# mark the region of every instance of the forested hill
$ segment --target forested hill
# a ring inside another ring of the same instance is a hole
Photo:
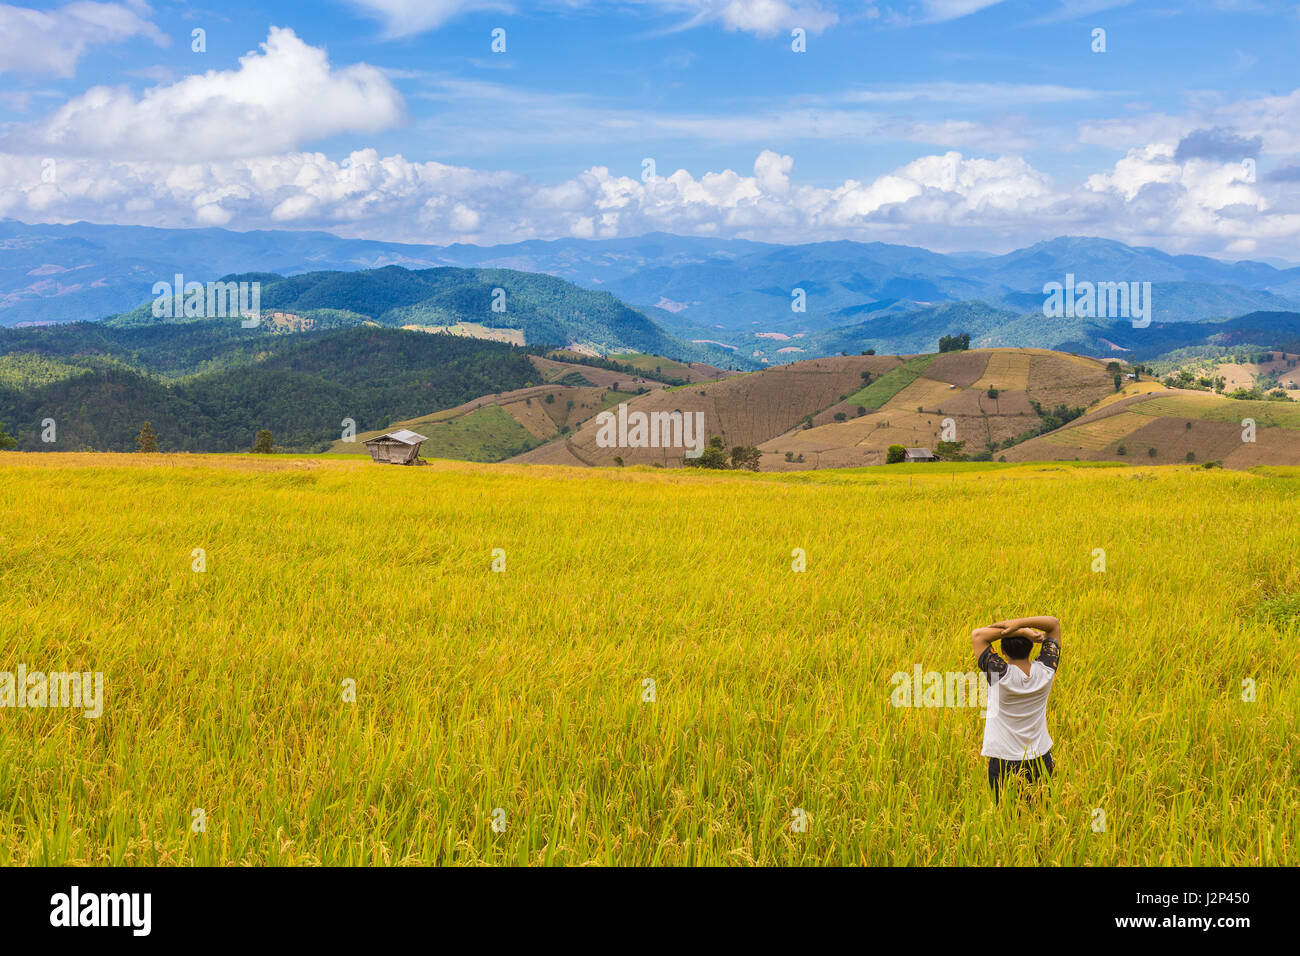
[[[263,272],[222,277],[221,282],[260,282],[260,309],[269,324],[287,315],[314,328],[350,326],[369,321],[387,326],[450,327],[466,324],[522,332],[522,344],[560,346],[578,344],[603,354],[609,351],[649,352],[688,360],[715,357],[710,351],[680,340],[662,330],[644,314],[624,304],[609,293],[584,289],[552,276],[499,269],[436,268],[414,271],[397,266],[354,272],[328,271],[286,277]],[[188,320],[152,316],[152,301],[106,320],[109,325],[134,328]]]
[[[293,336],[241,335],[237,323],[204,322],[171,340],[172,349],[132,342],[134,330],[98,329],[92,324],[7,332],[0,339],[6,353],[0,359],[0,421],[22,450],[132,450],[143,421],[152,422],[162,451],[248,451],[259,429],[270,429],[279,448],[320,451],[341,436],[343,419],[355,420],[359,432],[486,395],[542,382],[526,351],[496,342],[370,326]],[[168,380],[158,377],[153,361],[177,362],[180,355],[206,360],[213,370]],[[41,442],[42,422],[55,421],[57,442]],[[261,346],[251,362],[245,350]]]

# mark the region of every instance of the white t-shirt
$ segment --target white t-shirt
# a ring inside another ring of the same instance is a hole
[[[1034,759],[1047,753],[1053,744],[1046,727],[1046,712],[1049,695],[1056,671],[1037,660],[1032,661],[1028,675],[1015,664],[1005,665],[1002,674],[997,674],[997,665],[1002,659],[990,650],[986,652],[994,660],[994,667],[985,667],[987,659],[981,656],[981,664],[991,680],[982,751],[983,756],[1015,761]]]

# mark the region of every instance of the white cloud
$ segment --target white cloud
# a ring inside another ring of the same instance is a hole
[[[1123,201],[1115,219],[1118,226],[1138,233],[1154,214],[1160,218],[1160,230],[1175,238],[1188,239],[1220,238],[1227,241],[1226,252],[1241,252],[1249,242],[1262,238],[1294,240],[1300,233],[1300,211],[1295,200],[1280,190],[1266,196],[1252,167],[1243,162],[1226,162],[1194,158],[1180,163],[1175,159],[1177,143],[1162,143],[1131,150],[1110,172],[1089,177],[1084,190]]]
[[[439,28],[450,20],[467,13],[485,10],[509,11],[510,7],[508,3],[491,0],[351,0],[351,4],[366,14],[380,20],[383,24],[385,34],[390,37],[406,37]]]
[[[1052,24],[1077,19],[1131,4],[1134,0],[1063,0],[1058,8],[1030,22],[1034,25]]]
[[[960,18],[979,12],[987,8],[1000,4],[1004,0],[920,0],[921,15],[912,19],[922,22],[931,23],[943,22]]]
[[[754,163],[755,179],[761,190],[769,194],[783,196],[789,193],[791,186],[789,175],[795,163],[792,157],[779,155],[771,151],[763,151]]]
[[[8,149],[20,141],[25,151],[133,158],[180,154],[195,160],[255,155],[286,150],[342,132],[378,132],[402,120],[405,102],[380,70],[363,64],[332,70],[325,51],[303,43],[291,30],[273,27],[260,51],[242,56],[237,69],[192,75],[172,84],[155,86],[138,97],[125,87],[95,86],[65,104],[43,121],[11,130],[5,138]]]
[[[727,169],[697,175],[680,169],[646,182],[596,166],[562,182],[541,184],[519,175],[405,160],[364,149],[337,163],[316,152],[200,163],[60,161],[54,183],[43,182],[36,160],[0,156],[0,202],[0,216],[68,220],[80,218],[177,226],[224,225],[236,219],[242,229],[269,226],[328,228],[350,235],[422,242],[478,241],[495,242],[561,235],[606,237],[639,234],[650,230],[755,237],[833,238],[915,226],[954,225],[975,228],[989,219],[1025,213],[1050,199],[1049,181],[1021,159],[967,159],[956,153],[923,157],[867,184],[851,180],[828,189],[794,182],[794,158],[765,150],[758,155],[750,175]]]
[[[678,0],[617,0],[623,6],[638,7],[651,12],[687,17],[681,29],[715,23],[728,30],[770,36],[799,26],[817,35],[837,22],[839,16],[830,0]],[[381,22],[386,36],[391,38],[411,36],[439,28],[457,17],[476,12],[491,11],[511,12],[515,7],[505,0],[348,0],[353,7]],[[610,0],[543,0],[535,6],[553,9],[591,8],[595,10],[611,5]]]
[[[1125,157],[1118,161],[1111,173],[1101,173],[1091,176],[1085,184],[1085,188],[1099,192],[1112,191],[1119,194],[1127,201],[1134,199],[1142,189],[1151,184],[1176,184],[1181,177],[1181,168],[1174,163],[1176,145],[1167,143],[1150,145],[1129,151]]]
[[[843,95],[843,99],[848,102],[882,105],[908,104],[969,105],[998,108],[1087,101],[1103,97],[1122,95],[1114,92],[1104,92],[1087,88],[1044,84],[1030,84],[999,82],[965,82],[935,81],[920,83],[886,85],[868,89],[853,90]]]
[[[781,0],[727,0],[722,3],[702,3],[712,17],[718,20],[726,29],[753,33],[760,36],[767,36],[797,28],[802,28],[818,35],[837,22],[838,16],[836,12],[817,3],[805,3],[791,4]]]
[[[700,172],[664,169],[649,182],[596,165],[560,181],[542,182],[514,173],[414,161],[366,148],[338,161],[315,151],[200,161],[60,159],[51,171],[35,156],[0,155],[0,215],[28,221],[93,221],[180,227],[233,225],[239,228],[313,228],[356,237],[441,244],[460,241],[487,244],[535,238],[636,236],[651,231],[791,242],[837,239],[877,239],[939,248],[1007,249],[1060,234],[1097,234],[1174,250],[1236,254],[1287,255],[1300,237],[1300,200],[1289,182],[1251,176],[1246,165],[1195,158],[1177,162],[1177,139],[1136,148],[1077,188],[1062,188],[1020,156],[970,157],[954,150],[920,157],[874,178],[819,185],[799,181],[793,156],[763,149],[749,171],[728,169]]]
[[[1300,88],[1289,93],[1196,105],[1184,115],[1172,116],[1166,113],[1150,113],[1134,118],[1090,121],[1080,125],[1078,138],[1081,143],[1128,150],[1140,144],[1172,141],[1176,143],[1197,130],[1221,129],[1248,140],[1258,137],[1263,153],[1291,154],[1300,152]]]
[[[14,72],[69,77],[74,76],[76,64],[90,46],[116,43],[138,36],[144,36],[160,46],[169,45],[169,38],[143,17],[150,11],[143,3],[103,3],[80,0],[48,12],[0,3],[0,72]]]

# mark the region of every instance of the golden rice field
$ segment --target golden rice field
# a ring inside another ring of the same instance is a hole
[[[5,669],[103,671],[104,716],[52,709],[0,709],[0,864],[763,864],[1300,864],[1300,594],[1296,526],[1300,471],[1226,472],[1179,467],[945,466],[771,475],[459,465],[399,469],[342,459],[8,453],[0,456],[0,621]],[[891,707],[892,673],[972,670],[969,629],[992,620],[1033,612],[1060,616],[1066,639],[1048,717],[1058,769],[1046,802],[993,804],[987,791],[978,709]],[[806,572],[792,571],[793,549],[806,552]],[[505,571],[493,572],[493,549],[504,549]],[[1093,572],[1096,548],[1105,549],[1106,571]]]

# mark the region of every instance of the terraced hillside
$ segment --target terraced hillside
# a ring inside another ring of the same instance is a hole
[[[966,454],[1002,448],[1048,428],[1047,414],[1061,406],[1081,410],[1114,392],[1113,374],[1102,361],[1043,350],[1023,349],[990,349],[917,356],[849,356],[806,360],[714,382],[671,389],[640,396],[628,403],[628,412],[703,412],[706,436],[720,435],[727,446],[754,445],[760,449],[762,471],[883,464],[890,444],[935,448],[948,419]],[[590,421],[569,438],[525,453],[516,460],[531,463],[609,465],[619,458],[626,464],[681,465],[685,456],[683,448],[600,447],[597,421]]]
[[[1146,379],[1115,389],[1115,372],[1102,360],[1039,349],[983,349],[912,356],[846,356],[816,359],[675,387],[621,370],[530,355],[545,384],[482,396],[456,407],[393,424],[430,436],[422,454],[428,458],[594,466],[635,465],[682,466],[687,443],[602,446],[599,413],[626,403],[628,413],[703,416],[703,440],[720,435],[726,446],[757,446],[764,472],[884,465],[890,445],[937,450],[941,441],[959,441],[961,454],[1009,461],[1094,460],[1156,464],[1219,461],[1229,468],[1300,463],[1300,403],[1231,400],[1212,393],[1171,389]],[[641,364],[649,374],[675,375],[680,370],[648,356]],[[1243,441],[1244,419],[1255,421],[1255,442]],[[332,452],[358,452],[357,443],[335,442]],[[381,432],[358,434],[358,442]]]
[[[760,444],[763,470],[793,470],[815,467],[852,467],[884,463],[890,445],[934,449],[947,430],[968,455],[997,452],[1049,426],[1044,416],[1059,408],[1083,409],[1114,393],[1113,374],[1101,360],[1038,349],[983,349],[911,357],[815,420],[812,428],[795,427]]]
[[[1073,459],[1158,464],[1217,461],[1230,468],[1247,468],[1259,465],[1290,465],[1300,461],[1300,403],[1234,400],[1209,392],[1163,389],[1110,402],[1062,428],[1007,450],[1008,461]],[[1252,436],[1248,421],[1255,422]]]
[[[901,366],[904,360],[891,356],[854,356],[808,360],[710,382],[653,391],[628,401],[628,412],[703,414],[705,436],[721,435],[727,445],[758,445],[771,437],[788,431],[808,417],[829,416],[863,385],[865,375],[875,378]],[[517,461],[548,464],[614,465],[616,456],[628,464],[682,465],[686,453],[683,447],[600,447],[597,422],[589,421],[568,439],[522,454]]]

